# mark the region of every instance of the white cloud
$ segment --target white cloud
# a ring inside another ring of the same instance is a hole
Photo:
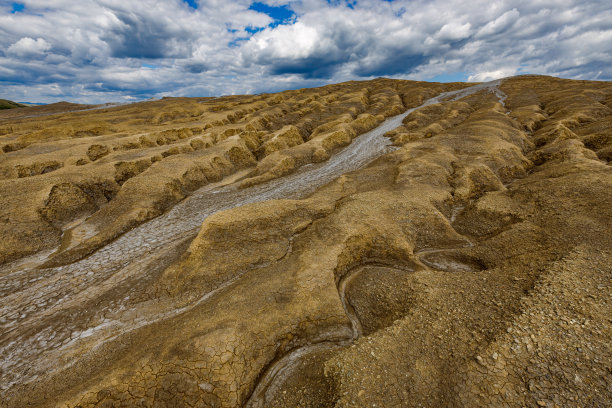
[[[457,22],[451,22],[446,24],[436,33],[435,38],[441,41],[456,41],[464,39],[468,37],[470,33],[471,24],[468,22],[464,24],[461,24]]]
[[[308,0],[262,0],[271,7],[290,7],[296,15],[288,24],[272,25],[273,17],[249,9],[252,0],[199,0],[195,11],[180,0],[22,0],[26,8],[21,12],[0,14],[0,63],[4,97],[48,103],[59,98],[83,102],[100,102],[130,98],[145,98],[167,94],[201,96],[277,90],[379,76],[389,76],[420,80],[440,75],[461,73],[474,82],[521,73],[543,73],[575,78],[612,80],[612,8],[604,1],[572,0],[518,2],[511,0],[474,0],[470,2],[459,0],[361,0],[349,8],[346,1]]]
[[[507,68],[505,69],[501,69],[493,71],[484,72],[480,72],[475,74],[469,75],[468,82],[484,82],[502,78],[514,75],[517,71],[515,69]]]
[[[301,22],[288,26],[281,26],[273,30],[266,30],[253,36],[244,47],[246,53],[251,55],[251,58],[257,59],[278,58],[305,58],[311,55],[320,44],[321,40],[318,32],[316,28],[308,26]]]
[[[24,37],[19,40],[13,44],[8,47],[7,52],[10,56],[14,56],[20,58],[32,58],[44,56],[51,46],[47,41],[42,38],[35,39],[28,37]]]
[[[489,22],[480,29],[476,35],[476,37],[485,37],[501,33],[509,29],[518,19],[520,15],[519,11],[515,7],[513,9],[504,13],[500,16],[494,20]]]

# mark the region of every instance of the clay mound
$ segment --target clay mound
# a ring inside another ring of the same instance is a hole
[[[376,159],[306,191],[300,191],[337,159],[353,160],[365,150],[358,136],[401,110],[417,106],[443,91],[465,88],[385,79],[264,95],[195,100],[171,99],[90,112],[93,121],[112,116],[112,133],[55,141],[53,150],[44,140],[4,154],[1,205],[5,207],[3,259],[18,259],[2,267],[0,357],[2,361],[0,400],[6,406],[66,406],[267,407],[610,406],[609,374],[611,321],[612,174],[606,155],[612,84],[525,75],[483,85],[438,99],[383,128],[395,148],[382,145]],[[19,178],[10,170],[35,160],[63,162],[54,172]],[[0,139],[8,144],[34,123],[11,123],[20,134]],[[84,112],[67,115],[62,126],[74,126]],[[58,250],[50,259],[40,248]],[[77,167],[76,157],[89,160]]]
[[[398,113],[406,108],[401,101],[408,93],[434,94],[454,87],[401,81],[391,91],[389,79],[364,83],[349,83],[262,96],[234,96],[219,98],[171,98],[122,106],[103,105],[80,112],[70,112],[92,107],[64,103],[24,109],[31,116],[7,117],[0,124],[0,144],[2,159],[0,166],[0,194],[8,198],[17,183],[24,183],[24,196],[17,200],[6,200],[5,207],[12,215],[11,225],[0,224],[0,231],[5,238],[0,245],[0,264],[16,258],[14,243],[20,241],[19,255],[57,247],[61,235],[74,241],[62,243],[62,249],[47,265],[71,262],[97,249],[131,228],[164,212],[198,188],[249,167],[257,166],[243,185],[248,186],[283,176],[308,163],[325,161],[338,147],[347,145],[353,138],[377,125],[383,117]],[[44,203],[34,197],[47,194],[36,186],[46,189],[59,183],[89,184],[100,178],[120,192],[109,199],[108,209],[99,208],[100,214],[86,204],[80,212],[92,216],[69,228],[98,232],[82,242],[75,238],[84,234],[59,230],[43,239],[24,241],[23,237],[37,234],[63,223],[48,216],[35,219],[32,214],[41,213]],[[316,132],[328,123],[341,123],[347,126],[334,128],[323,136]],[[9,179],[43,177],[35,183]]]

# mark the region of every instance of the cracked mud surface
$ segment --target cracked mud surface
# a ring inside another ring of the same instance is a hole
[[[474,87],[379,80],[268,95],[203,99],[174,99],[28,118],[0,117],[0,180],[3,240],[0,249],[0,406],[12,407],[266,407],[609,406],[612,402],[611,209],[612,84],[525,75]]]

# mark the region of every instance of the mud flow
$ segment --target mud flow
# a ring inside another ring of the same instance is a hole
[[[173,98],[119,106],[51,105],[0,112],[0,371],[0,407],[354,407],[527,406],[558,407],[610,406],[611,260],[612,180],[611,167],[612,84],[605,82],[574,81],[542,76],[521,76],[479,84],[443,84],[381,79],[270,94],[203,98]]]

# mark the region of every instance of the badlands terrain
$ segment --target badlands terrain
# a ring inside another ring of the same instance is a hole
[[[121,106],[60,104],[3,110],[0,120],[0,407],[603,407],[612,405],[612,84],[523,75],[483,84],[446,84],[380,79],[270,94],[208,98],[169,98]]]

